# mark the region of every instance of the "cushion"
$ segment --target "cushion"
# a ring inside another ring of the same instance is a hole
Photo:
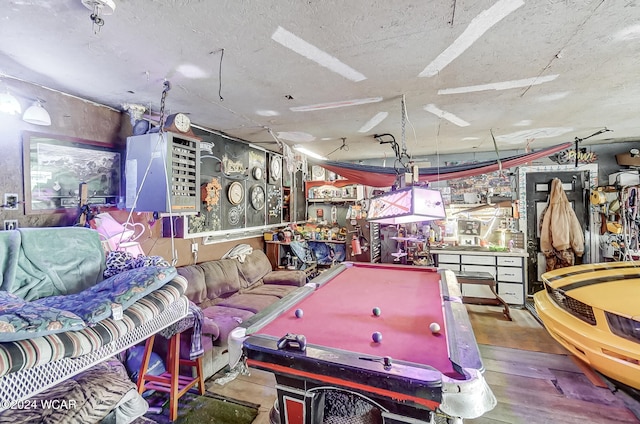
[[[52,307],[58,307],[72,312],[78,315],[87,323],[92,325],[112,315],[112,304],[120,305],[124,310],[149,293],[158,289],[171,280],[178,274],[174,267],[142,267],[128,270],[115,275],[80,293],[64,296],[53,296],[34,301],[41,304]]]
[[[298,271],[275,271],[271,272],[264,276],[263,281],[264,284],[289,285],[299,287],[301,287],[305,285],[307,281],[306,275],[304,271]]]
[[[32,302],[43,307],[58,308],[71,312],[81,318],[87,325],[93,325],[102,320],[110,317],[112,313],[111,302],[108,297],[104,297],[100,298],[96,296],[88,290],[79,293],[65,296],[60,295],[43,298]]]
[[[285,285],[267,285],[261,284],[248,289],[245,293],[250,294],[278,296],[276,297],[281,298],[297,289],[297,287]]]
[[[244,321],[255,314],[250,311],[235,308],[216,305],[203,310],[204,320],[201,334],[210,336],[214,340],[219,340],[226,345],[228,336],[232,330]]]
[[[223,259],[221,260],[210,261],[200,264],[204,272],[205,283],[207,291],[207,299],[213,299],[234,293],[241,289],[236,259]]]
[[[177,269],[178,274],[186,278],[188,282],[188,285],[185,294],[188,299],[198,305],[202,304],[207,298],[207,288],[205,282],[204,269],[199,265],[191,265],[187,266],[178,267]]]
[[[86,327],[85,322],[78,316],[70,312],[27,301],[5,291],[0,291],[0,342],[7,342],[28,339],[68,331],[80,330]]]
[[[247,288],[264,277],[267,274],[272,271],[272,267],[268,258],[264,252],[260,250],[253,250],[253,252],[245,257],[245,261],[243,262],[236,261],[239,273],[241,277],[241,283],[243,288]]]
[[[125,309],[127,308],[150,292],[154,291],[173,279],[177,274],[175,267],[150,266],[131,269],[113,276],[105,280],[90,288],[89,291],[100,297],[108,295],[112,302],[120,304]]]
[[[217,305],[221,306],[225,306],[249,311],[256,313],[280,299],[277,296],[253,294],[239,294],[224,300]]]

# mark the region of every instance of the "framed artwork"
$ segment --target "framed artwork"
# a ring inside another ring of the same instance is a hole
[[[115,150],[113,145],[92,141],[62,136],[30,132],[23,132],[24,185],[25,214],[33,214],[61,212],[80,207],[80,183],[86,183],[88,191],[88,203],[92,205],[116,205],[121,194],[121,153]]]

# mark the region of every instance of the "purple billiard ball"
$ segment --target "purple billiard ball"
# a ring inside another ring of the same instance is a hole
[[[375,343],[380,343],[382,339],[382,334],[379,332],[375,332],[372,334],[372,338]]]
[[[301,309],[296,309],[295,312],[295,316],[298,318],[302,318],[303,314],[303,310]]]

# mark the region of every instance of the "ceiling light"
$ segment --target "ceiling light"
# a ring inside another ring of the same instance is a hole
[[[388,192],[384,194],[371,199],[367,216],[367,221],[393,225],[405,223],[438,220],[446,218],[445,208],[440,191],[426,188],[421,186],[411,186],[406,188]]]
[[[431,77],[436,75],[445,67],[459,56],[484,34],[487,31],[508,15],[524,4],[524,0],[500,0],[491,7],[485,10],[472,20],[470,24],[460,36],[446,49],[427,66],[419,75],[419,77]]]
[[[461,127],[465,127],[470,125],[469,123],[449,112],[444,111],[440,109],[436,106],[432,104],[424,105],[424,110],[425,110],[441,118],[445,119],[454,124]]]
[[[271,37],[272,39],[285,47],[330,70],[354,82],[358,82],[367,79],[364,75],[345,64],[338,59],[321,50],[315,46],[298,37],[292,33],[281,27],[278,27]]]
[[[5,92],[0,92],[0,112],[8,113],[8,114],[12,115],[16,114],[20,114],[22,110],[20,104],[16,98],[7,91]]]
[[[528,126],[532,125],[533,121],[532,120],[524,119],[526,120],[521,120],[513,124],[513,126],[519,127]]]
[[[538,96],[535,100],[539,102],[555,102],[562,99],[566,97],[571,93],[567,91],[563,91],[565,92],[558,92],[545,95]]]
[[[272,116],[276,116],[280,115],[280,113],[276,111],[272,110],[259,110],[255,112],[261,116],[269,117]]]
[[[374,116],[358,130],[358,132],[363,133],[365,133],[369,131],[375,127],[383,121],[387,117],[389,113],[387,112],[379,112]]]
[[[547,127],[546,128],[526,129],[528,130],[519,131],[508,134],[495,136],[496,141],[503,143],[516,144],[524,143],[525,140],[532,139],[539,139],[544,138],[559,137],[574,130],[572,127]]]
[[[296,131],[291,132],[278,132],[277,135],[278,137],[289,141],[296,142],[312,142],[317,138],[311,134],[304,132]]]
[[[328,103],[324,103],[312,105],[295,107],[290,108],[291,111],[298,112],[311,111],[344,107],[359,105],[378,102],[382,101],[384,99],[381,97],[377,97],[373,98],[370,98],[341,101]]]
[[[296,145],[294,148],[297,151],[310,157],[320,160],[327,160],[327,158],[309,150],[301,146]]]
[[[46,110],[41,104],[40,100],[36,100],[25,112],[22,119],[26,122],[37,125],[47,126],[51,126],[51,119],[49,114]]]
[[[555,74],[553,75],[535,77],[524,79],[492,83],[470,86],[438,90],[439,95],[468,93],[475,92],[493,90],[503,90],[533,86],[534,85],[538,85],[555,80],[559,75]]]

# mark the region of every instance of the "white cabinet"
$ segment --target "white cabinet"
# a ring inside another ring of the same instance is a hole
[[[525,284],[526,278],[524,264],[524,258],[517,256],[497,256],[497,276],[496,278],[498,295],[504,299],[508,304],[524,305],[525,297]]]
[[[507,255],[500,255],[500,252],[491,253],[475,254],[468,252],[451,252],[444,253],[432,252],[439,267],[462,272],[488,272],[496,278],[498,295],[507,303],[515,305],[524,305],[526,273],[523,256]],[[495,298],[487,286],[466,284],[462,284],[461,288],[463,296],[487,298]]]

